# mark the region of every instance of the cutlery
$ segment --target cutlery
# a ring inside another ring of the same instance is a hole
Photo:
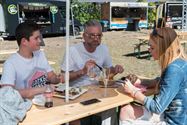
[[[118,88],[118,86],[107,86],[107,88]],[[100,86],[100,88],[106,88],[104,86]]]
[[[97,64],[95,62],[95,64],[103,73],[103,68]]]

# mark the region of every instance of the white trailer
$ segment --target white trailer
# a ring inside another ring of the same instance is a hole
[[[108,28],[111,29],[125,29],[129,27],[142,28],[147,28],[148,26],[148,18],[147,13],[148,15],[148,3],[146,2],[109,2],[107,3],[103,3],[101,6],[101,19],[105,21],[108,21]]]

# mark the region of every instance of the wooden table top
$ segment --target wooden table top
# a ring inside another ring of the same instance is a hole
[[[46,108],[33,105],[30,111],[28,111],[26,117],[22,123],[19,124],[22,125],[34,125],[38,124],[43,125],[53,125],[66,123],[72,121],[88,116],[116,107],[126,104],[133,101],[133,98],[123,93],[123,89],[120,85],[118,88],[107,88],[107,95],[108,96],[104,97],[104,91],[105,89],[100,87],[97,85],[91,85],[93,86],[88,86],[88,91],[84,94],[76,99],[69,102],[70,103],[65,103],[63,98],[54,98],[54,102],[53,100],[54,106],[51,108]],[[87,100],[92,98],[97,98],[102,101],[101,102],[85,106],[79,103],[81,101]]]

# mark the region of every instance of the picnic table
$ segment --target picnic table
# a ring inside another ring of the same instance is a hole
[[[2,50],[0,51],[0,55],[11,54],[15,53],[19,50],[13,49],[9,50]]]
[[[147,36],[139,36],[134,38],[139,40],[139,43],[135,44],[134,51],[134,55],[135,53],[137,58],[139,58],[141,55],[141,46],[146,45],[148,45],[149,38],[148,34]]]
[[[51,108],[46,108],[33,105],[31,109],[28,112],[25,119],[18,125],[29,125],[33,124],[33,125],[37,124],[44,125],[48,125],[61,124],[69,122],[98,113],[116,107],[126,104],[130,103],[130,102],[134,101],[133,98],[125,94],[124,94],[122,86],[120,86],[117,88],[107,88],[107,95],[103,96],[105,88],[101,88],[100,86],[96,85],[89,85],[91,86],[86,86],[88,87],[88,91],[84,94],[74,100],[69,100],[71,101],[67,103],[66,104],[64,99],[60,98],[54,98],[54,102],[53,100],[54,106]],[[93,98],[96,98],[100,100],[101,102],[85,106],[79,103],[86,100]]]

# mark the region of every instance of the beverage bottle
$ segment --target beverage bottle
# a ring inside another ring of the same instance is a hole
[[[53,98],[52,100],[53,95],[53,91],[50,85],[50,83],[48,80],[46,83],[46,89],[44,93],[45,97],[45,107],[49,108],[52,107],[53,107]]]

